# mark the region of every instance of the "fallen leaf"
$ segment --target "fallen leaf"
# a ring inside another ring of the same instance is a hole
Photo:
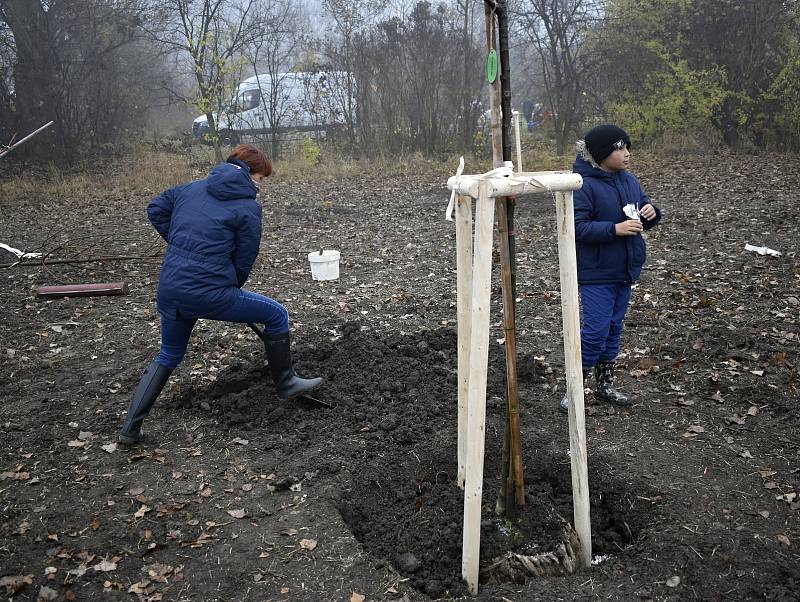
[[[88,431],[80,431],[78,436],[78,440],[81,441],[86,441],[90,440],[93,436],[93,433]]]
[[[362,594],[354,592],[351,596],[350,601],[351,602],[364,602],[367,598]]]
[[[135,512],[134,517],[138,518],[142,518],[145,514],[151,510],[151,508],[143,504],[139,509]]]
[[[238,445],[245,446],[249,444],[248,440],[237,437],[230,442],[230,443]]]
[[[67,443],[68,447],[79,448],[83,448],[86,444],[82,441],[76,440],[72,440]]]
[[[751,370],[750,372],[755,375],[760,377],[764,375],[765,371],[763,370]]]
[[[108,453],[112,453],[116,451],[117,449],[117,444],[116,442],[112,442],[101,446],[102,447],[100,448]]]
[[[742,457],[748,459],[752,459],[753,457],[749,451],[750,450],[745,450],[739,454]]]
[[[787,536],[783,534],[778,534],[777,537],[778,541],[783,544],[787,546],[791,546],[791,542],[790,540]]]
[[[293,536],[297,534],[298,530],[296,529],[291,528],[281,531],[281,535],[289,536]]]
[[[241,489],[246,492],[249,492],[253,490],[253,485],[249,483],[248,483],[241,485]]]
[[[281,587],[280,592],[281,594],[285,594],[289,593],[290,589],[287,587]]]
[[[135,496],[133,497],[140,495],[145,492],[145,487],[139,486],[141,487],[137,487],[130,489],[127,493],[131,496]]]
[[[705,432],[705,428],[699,425],[690,425],[687,429],[688,432],[695,433],[701,433]]]
[[[237,509],[233,510],[228,510],[227,513],[234,518],[241,519],[245,517],[246,513],[245,509]]]
[[[764,488],[768,489],[769,490],[777,488],[778,484],[773,481],[769,481],[765,483],[764,484]]]
[[[674,588],[678,586],[680,584],[681,580],[679,576],[671,576],[666,582],[667,587]]]
[[[300,539],[300,547],[307,550],[314,550],[317,546],[317,541],[313,539]]]
[[[26,480],[30,478],[29,472],[2,472],[0,475],[0,480],[10,479],[19,480]]]
[[[730,423],[734,423],[739,425],[743,425],[745,422],[746,418],[737,413],[730,417],[727,417],[724,419]]]
[[[6,594],[13,595],[23,589],[28,585],[32,585],[33,575],[26,575],[22,576],[7,576],[0,578],[0,587],[4,587],[6,590]]]
[[[46,586],[41,586],[37,598],[37,602],[47,602],[58,599],[58,592],[55,590]]]
[[[769,518],[770,514],[770,512],[766,510],[762,510],[757,513],[760,515],[764,518],[766,519]]]
[[[760,410],[757,406],[752,406],[747,410],[747,415],[751,416],[755,416],[759,414]]]
[[[103,572],[107,572],[116,570],[117,564],[108,560],[104,560],[92,567],[94,571]]]
[[[712,397],[713,400],[719,403],[723,403],[725,401],[724,400],[720,391],[718,390]]]

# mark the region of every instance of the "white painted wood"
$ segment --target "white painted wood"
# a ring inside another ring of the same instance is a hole
[[[462,556],[462,576],[474,596],[478,590],[480,547],[480,529],[485,437],[485,419],[491,289],[492,249],[494,210],[494,199],[489,197],[489,183],[483,183],[480,188],[476,212],[470,336],[472,344],[470,356],[468,403],[468,424]]]
[[[514,110],[512,113],[514,121],[515,137],[516,146],[517,164],[517,172],[523,172],[522,157],[521,143],[520,132],[520,115],[519,111]]]
[[[470,195],[474,198],[478,198],[480,182],[488,181],[490,186],[488,193],[490,197],[506,196],[516,196],[546,191],[550,192],[578,190],[582,185],[582,177],[578,174],[570,172],[528,172],[514,173],[511,168],[502,167],[480,175],[466,175],[454,176],[448,179],[448,188],[460,194]]]
[[[458,469],[457,482],[459,487],[464,488],[466,472],[468,409],[468,395],[470,379],[471,320],[472,272],[473,265],[472,242],[472,198],[468,196],[458,195],[456,201],[456,237],[457,259],[457,317],[458,355],[457,359],[458,391]]]
[[[581,357],[580,327],[573,205],[573,192],[556,192],[556,203],[563,328],[567,390],[569,401],[569,432],[575,530],[581,542],[580,558],[584,566],[591,566],[591,532],[584,406],[584,396]]]

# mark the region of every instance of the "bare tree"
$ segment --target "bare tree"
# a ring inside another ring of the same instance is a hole
[[[370,126],[366,111],[369,105],[368,88],[370,84],[368,79],[359,78],[357,74],[363,70],[364,54],[363,42],[374,21],[386,8],[387,0],[321,0],[323,9],[333,22],[332,32],[328,37],[324,52],[334,79],[332,88],[338,92],[330,99],[334,104],[334,110],[342,115],[346,126],[347,135],[352,146],[356,146],[356,123],[362,133],[362,145]]]
[[[154,38],[171,50],[188,56],[198,88],[195,104],[205,114],[208,121],[209,137],[214,147],[217,160],[222,161],[221,140],[225,142],[226,133],[218,130],[218,118],[229,103],[246,61],[244,54],[261,32],[254,8],[257,0],[166,0],[160,4],[159,19],[150,30]]]
[[[603,4],[602,0],[520,0],[515,10],[523,22],[522,32],[532,43],[540,58],[547,102],[553,114],[557,152],[564,153],[582,120],[584,107],[585,75],[595,68],[594,57],[584,51],[583,43],[592,27],[596,24],[602,12]]]
[[[305,16],[303,8],[290,0],[274,0],[260,6],[254,15],[255,22],[259,24],[260,34],[256,36],[246,54],[249,63],[255,73],[268,76],[263,81],[259,78],[258,83],[261,99],[265,109],[265,120],[268,125],[269,141],[273,158],[278,156],[281,128],[286,121],[297,121],[292,113],[298,110],[297,104],[292,102],[292,97],[297,95],[295,90],[293,95],[285,88],[299,84],[288,73],[297,61],[297,57],[306,40],[303,34]]]
[[[145,0],[0,0],[0,18],[6,26],[2,28],[3,56],[9,69],[1,79],[0,98],[7,106],[6,126],[14,133],[29,132],[52,119],[57,125],[24,150],[23,154],[40,153],[50,159],[75,160],[82,152],[119,139],[128,130],[136,128],[140,110],[138,104],[152,89],[159,64],[143,41],[143,33],[140,24],[147,19],[149,6]]]

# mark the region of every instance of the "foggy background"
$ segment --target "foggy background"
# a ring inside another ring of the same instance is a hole
[[[281,154],[292,119],[280,106],[281,73],[329,73],[325,90],[315,90],[315,113],[321,125],[303,135],[350,157],[418,153],[433,157],[476,151],[486,145],[485,113],[488,109],[484,1],[330,0],[0,0],[0,145],[10,144],[52,119],[56,125],[13,153],[15,161],[39,158],[65,165],[87,157],[122,152],[138,140],[176,139],[182,144],[200,143],[192,133],[193,120],[201,114],[216,125],[220,115],[235,110],[238,83],[255,73],[272,75],[273,95],[262,89],[267,128],[260,135],[274,154]],[[800,127],[800,2],[793,0],[514,0],[509,1],[513,107],[524,112],[523,128],[548,139],[557,153],[566,153],[587,126],[606,120],[621,123],[638,144],[674,148],[729,147],[748,150],[797,150]],[[324,127],[324,115],[336,115],[336,127]],[[220,144],[216,133],[202,142]]]

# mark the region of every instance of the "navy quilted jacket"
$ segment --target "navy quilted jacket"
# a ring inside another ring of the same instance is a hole
[[[152,199],[148,206],[148,216],[151,223],[168,244],[158,283],[157,304],[159,312],[170,318],[191,318],[210,317],[230,307],[237,299],[258,254],[261,234],[261,205],[256,199],[257,189],[251,178],[246,164],[234,159],[229,163],[218,164],[205,179],[177,186],[164,192]]]
[[[583,176],[583,187],[574,193],[574,211],[579,284],[624,283],[633,283],[639,278],[646,256],[646,244],[640,233],[634,236],[615,236],[615,224],[628,219],[623,211],[625,204],[634,203],[639,208],[650,202],[636,178],[626,170],[614,173],[605,171],[589,163],[579,154],[574,162],[573,171]],[[642,220],[643,229],[647,230],[655,226],[661,219],[661,212],[655,205],[656,215],[652,220]]]

